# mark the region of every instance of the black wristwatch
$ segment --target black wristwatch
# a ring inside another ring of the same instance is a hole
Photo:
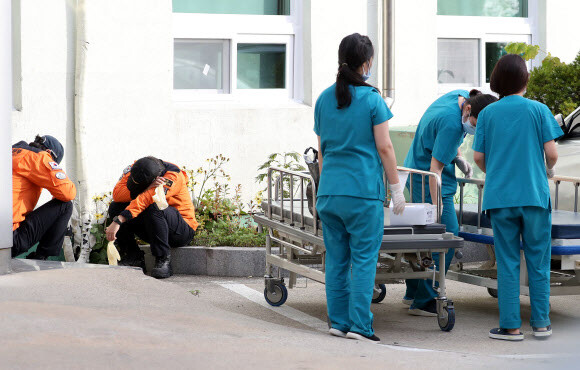
[[[115,216],[112,221],[115,223],[119,224],[117,225],[122,225],[122,223],[119,218],[118,216]]]

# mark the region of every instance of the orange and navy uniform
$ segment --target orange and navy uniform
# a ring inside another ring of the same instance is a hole
[[[29,213],[33,211],[36,206],[43,188],[47,189],[51,193],[53,197],[61,201],[66,202],[72,201],[76,195],[76,188],[74,184],[65,173],[60,165],[55,162],[50,153],[28,145],[26,142],[22,141],[12,146],[12,172],[13,194],[13,231],[17,229]]]
[[[195,231],[198,226],[195,216],[195,211],[189,191],[187,187],[188,179],[187,175],[185,171],[181,171],[178,166],[164,161],[166,172],[162,175],[166,180],[164,188],[168,205],[175,208],[180,214],[189,226]],[[128,220],[132,218],[136,217],[154,202],[152,198],[155,194],[155,189],[150,189],[145,191],[132,200],[126,184],[131,172],[131,166],[129,166],[123,171],[123,175],[117,183],[113,191],[113,201],[121,203],[131,202],[120,214]]]

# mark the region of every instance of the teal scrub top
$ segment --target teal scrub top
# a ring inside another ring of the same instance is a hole
[[[547,106],[536,101],[530,100],[518,95],[509,95],[488,106],[479,113],[474,141],[473,150],[485,154],[486,180],[484,188],[483,210],[513,207],[535,206],[550,209],[550,192],[546,173],[543,144],[562,136],[563,132]]]
[[[393,115],[376,89],[366,86],[350,86],[352,97],[351,105],[342,109],[337,108],[338,104],[335,95],[335,86],[334,84],[321,93],[315,105],[315,117],[314,132],[320,137],[323,166],[317,196],[338,195],[385,201],[385,192],[383,178],[383,166],[376,148],[373,130],[373,126],[380,124],[390,119]]]
[[[454,196],[457,189],[457,182],[455,174],[455,166],[452,162],[455,158],[465,135],[462,125],[461,109],[458,104],[459,95],[469,99],[469,92],[465,90],[454,90],[440,97],[427,108],[419,123],[410,149],[404,162],[405,167],[426,171],[430,170],[432,157],[444,164],[442,175],[442,197]],[[413,189],[421,189],[422,183],[421,176],[415,175],[413,179]],[[430,194],[428,178],[425,178],[425,195]],[[412,198],[414,203],[420,203],[421,199]]]

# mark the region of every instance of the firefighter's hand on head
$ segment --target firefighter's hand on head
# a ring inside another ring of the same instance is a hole
[[[161,185],[165,184],[166,179],[163,177],[157,177],[151,184],[148,188],[147,190],[154,189]]]

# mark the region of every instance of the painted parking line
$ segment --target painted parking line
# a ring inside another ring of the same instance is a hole
[[[287,305],[276,307],[269,305],[265,300],[263,294],[243,284],[235,283],[216,282],[221,286],[240,295],[253,302],[271,310],[294,321],[298,322],[313,329],[323,332],[328,332],[328,327],[326,322],[295,309]]]

